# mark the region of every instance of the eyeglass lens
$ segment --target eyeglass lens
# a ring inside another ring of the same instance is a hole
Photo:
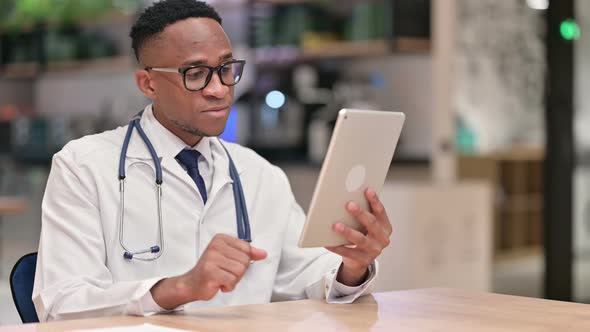
[[[195,67],[186,71],[184,76],[186,88],[190,90],[199,90],[204,88],[208,84],[212,74],[212,69],[208,67]],[[221,81],[224,85],[232,86],[238,83],[242,77],[243,67],[243,62],[229,62],[219,67],[218,71]]]

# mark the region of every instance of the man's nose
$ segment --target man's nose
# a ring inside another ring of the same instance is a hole
[[[214,72],[208,85],[203,89],[203,93],[204,95],[218,98],[222,98],[228,93],[229,89],[229,87],[223,84],[219,75],[218,72]]]

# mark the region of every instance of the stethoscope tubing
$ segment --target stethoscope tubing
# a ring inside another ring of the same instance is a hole
[[[119,214],[119,242],[124,251],[123,257],[127,260],[153,261],[159,258],[163,253],[164,245],[162,207],[162,187],[163,181],[161,164],[155,149],[140,124],[140,120],[143,112],[143,110],[130,120],[120,153],[118,176],[119,182],[120,199]],[[155,169],[155,185],[157,198],[158,220],[158,226],[159,230],[158,235],[157,244],[145,249],[133,251],[126,247],[124,241],[125,179],[126,181],[125,163],[127,152],[132,134],[135,128],[149,151],[153,161]],[[232,187],[236,212],[236,218],[238,238],[251,243],[251,232],[248,213],[246,203],[240,178],[236,167],[225,145],[220,141],[229,159],[229,168],[230,176],[233,181]],[[150,257],[137,256],[149,253],[154,254]]]

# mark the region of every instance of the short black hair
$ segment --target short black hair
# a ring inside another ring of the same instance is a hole
[[[215,20],[221,25],[222,19],[214,8],[202,1],[190,0],[163,0],[156,2],[146,9],[139,17],[131,29],[130,34],[132,41],[132,47],[139,62],[139,53],[146,42],[155,37],[164,30],[167,26],[182,20],[190,18],[210,18]]]

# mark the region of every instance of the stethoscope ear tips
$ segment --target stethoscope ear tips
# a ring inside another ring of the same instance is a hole
[[[153,246],[150,248],[150,252],[152,253],[156,253],[160,252],[160,247],[158,246]]]
[[[125,251],[127,252],[124,252],[124,256],[123,254],[124,259],[131,260],[133,258],[133,254],[129,252]]]

